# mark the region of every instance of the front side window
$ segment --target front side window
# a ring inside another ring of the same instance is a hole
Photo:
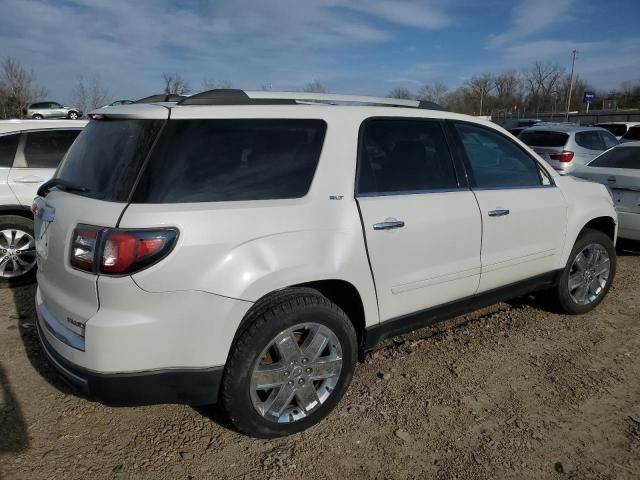
[[[590,167],[602,167],[613,168],[636,169],[640,169],[640,148],[636,147],[618,147],[604,153],[598,157],[589,164]]]
[[[63,106],[58,103],[53,102],[49,104],[49,108],[56,109],[63,108],[61,107]]]
[[[476,187],[483,188],[526,187],[541,185],[541,179],[538,165],[534,160],[512,141],[501,135],[485,128],[467,124],[457,123],[456,128],[461,138],[472,175]]]
[[[304,197],[309,190],[318,164],[326,130],[326,123],[321,120],[299,119],[212,119],[208,120],[169,120],[161,135],[133,196],[133,203],[176,203],[288,199]]]
[[[582,147],[591,150],[604,150],[604,144],[600,135],[600,131],[593,130],[591,131],[587,131],[577,132],[575,135],[575,139],[577,144]]]
[[[10,168],[13,164],[14,159],[20,137],[20,133],[0,136],[0,168]]]
[[[435,121],[407,119],[372,119],[364,122],[359,151],[357,189],[357,194],[377,194],[406,193],[430,190],[453,189],[458,187],[456,176],[449,150],[440,124]]]
[[[48,168],[55,169],[58,165],[73,142],[80,132],[80,130],[55,130],[51,131],[28,132],[26,135],[26,140],[24,148],[24,156],[26,167],[35,168]]]

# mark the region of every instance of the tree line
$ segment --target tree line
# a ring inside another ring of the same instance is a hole
[[[640,78],[636,83],[625,82],[619,88],[610,90],[597,90],[578,75],[574,76],[570,100],[569,95],[571,81],[570,76],[561,65],[545,61],[536,61],[528,68],[521,70],[510,70],[498,73],[488,72],[471,76],[458,87],[453,87],[441,81],[428,83],[413,91],[405,87],[395,87],[388,93],[388,97],[431,101],[439,104],[451,111],[475,115],[490,115],[495,118],[561,113],[565,111],[569,102],[569,111],[583,110],[583,92],[590,91],[597,95],[592,109],[640,109]],[[28,70],[12,57],[6,57],[0,64],[0,118],[20,118],[29,103],[47,99],[48,90],[40,85],[33,70]],[[73,105],[86,112],[110,103],[113,97],[98,75],[87,77],[79,76],[70,91]],[[167,94],[188,95],[196,91],[188,80],[176,73],[163,73],[157,89]],[[200,90],[232,87],[232,82],[205,78],[201,83]],[[323,93],[328,90],[320,81],[313,80],[299,89],[303,91]],[[271,90],[270,84],[261,84],[259,90]]]

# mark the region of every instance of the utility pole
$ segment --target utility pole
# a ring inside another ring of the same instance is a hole
[[[575,48],[573,51],[573,57],[571,73],[569,90],[568,94],[566,111],[565,116],[565,121],[567,121],[568,122],[570,106],[573,85],[574,75],[575,63],[577,51]]]
[[[480,104],[480,109],[479,116],[482,116],[483,102],[484,91],[484,87],[481,87]]]

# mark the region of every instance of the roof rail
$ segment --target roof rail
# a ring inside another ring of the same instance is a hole
[[[183,95],[173,94],[156,94],[158,95],[153,95],[136,100],[134,103],[151,103],[172,102],[178,102],[188,97]]]
[[[436,103],[427,101],[363,96],[305,92],[245,91],[237,89],[215,89],[196,94],[181,100],[177,104],[184,105],[232,105],[287,104],[306,103],[341,104],[358,104],[417,108],[444,111],[445,109]]]

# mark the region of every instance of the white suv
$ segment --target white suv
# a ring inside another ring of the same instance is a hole
[[[45,353],[62,374],[93,396],[111,405],[168,402],[211,404],[220,400],[238,430],[259,437],[287,435],[315,424],[335,407],[351,381],[357,356],[385,338],[537,289],[551,289],[566,313],[587,313],[605,297],[615,274],[616,212],[605,186],[558,175],[531,150],[493,123],[439,110],[415,101],[305,93],[250,92],[221,90],[194,95],[177,103],[141,104],[99,110],[72,147],[53,180],[41,188],[35,204],[38,263],[37,324]]]
[[[10,120],[0,122],[0,287],[17,285],[35,281],[35,264],[36,264],[31,205],[39,186],[52,177],[59,163],[70,146],[87,122],[83,121]]]

